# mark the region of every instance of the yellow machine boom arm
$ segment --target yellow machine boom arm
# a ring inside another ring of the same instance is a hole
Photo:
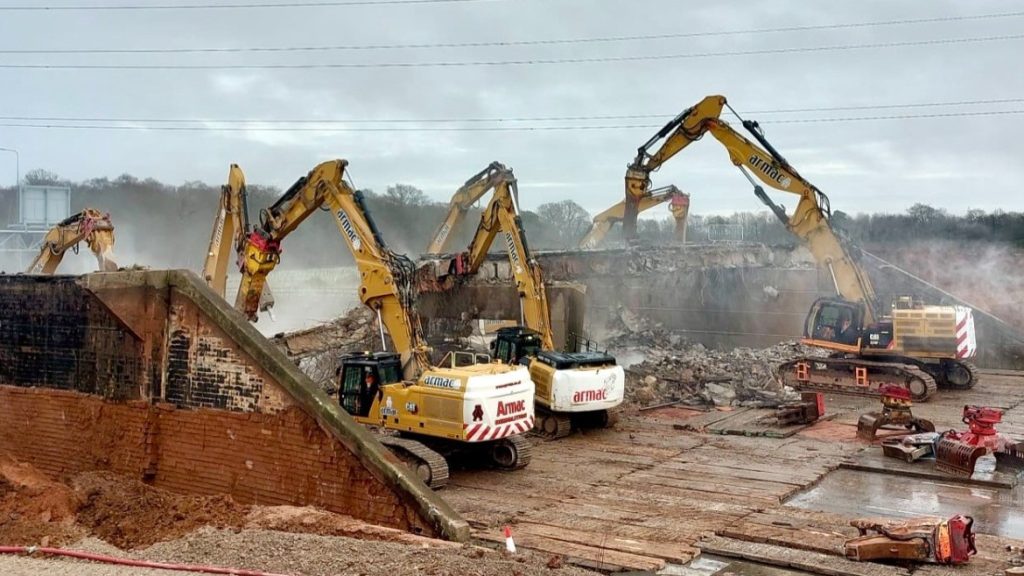
[[[524,324],[541,335],[543,349],[554,350],[549,310],[540,266],[529,249],[519,213],[517,183],[510,169],[503,169],[501,178],[494,184],[494,195],[482,214],[480,222],[463,260],[457,258],[456,262],[461,262],[460,274],[475,274],[483,263],[498,233],[502,233],[521,304]]]
[[[237,264],[245,246],[248,235],[251,231],[248,218],[247,195],[244,173],[237,164],[231,164],[227,184],[222,186],[217,215],[214,221],[209,247],[203,268],[203,278],[217,293],[226,298],[228,268],[233,256]],[[264,285],[259,306],[260,311],[269,310],[275,303],[268,285]]]
[[[39,253],[33,260],[25,273],[53,275],[68,249],[76,251],[80,242],[84,240],[97,259],[100,271],[115,271],[119,268],[112,258],[112,251],[114,244],[114,229],[109,215],[92,208],[86,208],[82,211],[71,216],[54,226],[45,236]]]
[[[685,241],[686,222],[689,205],[689,196],[672,184],[658,189],[652,190],[638,200],[637,213],[641,213],[666,202],[672,202],[670,207],[676,222],[674,238],[678,241]],[[623,200],[597,215],[593,219],[591,228],[579,243],[579,249],[591,249],[597,247],[615,224],[623,221],[625,215],[627,202]]]
[[[301,178],[268,209],[261,211],[261,223],[249,236],[245,248],[242,269],[242,279],[235,305],[250,318],[254,318],[266,277],[279,262],[282,240],[315,211],[324,207],[329,209],[341,234],[352,253],[360,273],[361,283],[358,293],[362,302],[377,313],[382,332],[386,329],[401,357],[404,377],[414,379],[429,366],[429,350],[423,342],[418,322],[413,315],[415,296],[412,278],[414,267],[409,259],[388,249],[384,243],[375,224],[366,208],[362,193],[355,191],[345,180],[346,160],[332,160],[318,165],[306,176]]]
[[[497,185],[497,183],[508,176],[508,169],[500,163],[495,161],[466,181],[456,192],[451,199],[446,217],[440,226],[436,229],[426,250],[426,254],[439,254],[443,253],[451,233],[458,225],[465,216],[471,206]]]
[[[650,188],[650,173],[708,132],[727,149],[730,159],[754,186],[756,196],[769,207],[791,232],[805,242],[819,264],[829,268],[837,293],[847,300],[864,303],[866,310],[865,323],[871,324],[879,317],[875,309],[875,291],[865,271],[854,261],[829,224],[830,208],[827,196],[806,180],[767,142],[756,122],[742,121],[743,125],[764,148],[753,143],[719,118],[727,99],[721,96],[709,96],[693,107],[686,110],[667,124],[638,151],[638,155],[626,173],[627,204],[636,202]],[[801,197],[793,215],[787,216],[783,207],[774,203],[752,177],[751,173],[766,186]],[[648,151],[662,139],[661,145],[652,154]]]

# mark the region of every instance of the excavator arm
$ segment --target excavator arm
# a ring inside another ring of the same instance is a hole
[[[92,208],[87,208],[82,211],[65,219],[53,227],[44,238],[40,251],[26,271],[29,274],[54,274],[67,250],[72,249],[77,253],[78,245],[84,240],[97,259],[100,271],[116,271],[118,267],[111,257],[114,244],[114,229],[109,215]]]
[[[540,266],[530,251],[524,231],[517,203],[518,199],[517,183],[510,169],[505,169],[495,185],[493,197],[482,213],[480,222],[467,251],[456,257],[453,267],[458,274],[476,274],[483,263],[498,233],[502,233],[520,300],[525,325],[540,334],[543,349],[554,350],[549,310]]]
[[[456,192],[451,199],[446,217],[440,226],[436,229],[426,250],[426,254],[440,254],[444,252],[447,241],[451,233],[465,216],[470,207],[492,189],[503,179],[511,177],[508,169],[500,163],[495,161],[466,181]]]
[[[226,298],[226,291],[229,262],[238,260],[244,249],[251,228],[248,217],[247,194],[244,173],[237,164],[231,164],[227,184],[222,186],[217,215],[215,219],[208,251],[203,268],[203,278],[217,293]],[[258,307],[259,311],[268,311],[274,304],[274,300],[268,285],[264,285]]]
[[[413,379],[429,366],[429,350],[423,342],[418,322],[412,314],[415,298],[413,286],[413,263],[407,258],[388,249],[366,207],[362,192],[354,191],[345,180],[346,160],[332,160],[318,165],[306,176],[301,178],[268,209],[261,211],[260,224],[249,235],[244,250],[241,269],[242,277],[235,306],[253,320],[267,276],[280,261],[281,241],[319,208],[329,210],[359,269],[361,284],[358,291],[361,301],[377,313],[382,339],[385,327],[401,357],[404,378]]]
[[[830,208],[827,196],[802,177],[766,139],[756,121],[742,121],[744,128],[750,132],[761,146],[749,140],[719,118],[727,100],[721,96],[709,96],[672,120],[639,149],[637,157],[626,172],[627,210],[623,228],[629,223],[629,204],[636,206],[650,186],[650,173],[708,132],[727,149],[731,161],[754,186],[755,195],[770,208],[792,233],[803,240],[818,262],[829,270],[838,294],[850,301],[863,303],[866,308],[864,322],[869,325],[877,320],[875,291],[865,271],[855,262],[830,225]],[[755,177],[766,186],[801,197],[793,215],[787,215],[784,208],[771,200]],[[635,214],[632,223],[635,235]]]
[[[676,221],[675,234],[675,240],[684,241],[689,204],[689,196],[672,184],[658,189],[652,190],[637,201],[637,213],[641,213],[666,202],[671,202],[670,208]],[[593,219],[591,228],[579,243],[579,249],[592,249],[598,246],[616,223],[623,222],[626,210],[627,201],[623,200],[597,215]]]

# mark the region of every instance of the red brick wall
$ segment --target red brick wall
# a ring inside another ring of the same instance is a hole
[[[357,517],[379,524],[431,535],[435,532],[356,460],[355,456],[330,437],[306,414],[294,408],[275,414],[245,413],[211,409],[179,409],[166,404],[155,406],[142,402],[114,403],[86,394],[52,389],[0,386],[0,450],[33,464],[56,477],[99,468],[144,478],[156,486],[180,492],[205,494],[226,493],[244,503],[312,505]]]

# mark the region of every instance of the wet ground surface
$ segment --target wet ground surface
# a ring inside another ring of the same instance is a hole
[[[727,575],[736,576],[802,576],[810,573],[797,570],[787,569],[707,554],[703,554],[684,566],[668,566],[657,574],[667,576],[723,576]]]
[[[841,469],[827,475],[818,485],[790,499],[786,505],[801,508],[836,513],[851,517],[866,516],[906,517],[933,515],[947,517],[957,514],[969,515],[975,519],[975,531],[1012,538],[1024,538],[1024,487],[1019,485],[1013,489],[993,488],[894,475]]]

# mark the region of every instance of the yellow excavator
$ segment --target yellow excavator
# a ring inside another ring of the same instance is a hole
[[[759,144],[751,142],[719,117],[727,105],[726,97],[714,95],[683,111],[640,147],[625,176],[627,212],[623,224],[625,233],[635,235],[636,208],[651,186],[650,173],[708,132],[727,149],[731,161],[754,187],[755,196],[767,205],[789,230],[804,242],[821,267],[829,271],[838,297],[821,298],[814,303],[805,321],[803,343],[832,351],[830,358],[798,358],[779,367],[784,382],[797,388],[877,395],[884,384],[894,384],[907,388],[914,400],[925,400],[940,387],[967,389],[977,382],[977,372],[969,360],[977,352],[971,308],[959,306],[931,306],[909,297],[894,298],[887,310],[880,305],[870,278],[832,228],[829,198],[797,172],[766,139],[757,122],[740,119],[743,126]],[[757,180],[772,188],[800,196],[793,215],[771,200]]]
[[[449,354],[438,366],[432,363],[415,314],[414,266],[410,259],[387,248],[361,194],[345,181],[346,160],[332,160],[319,165],[288,189],[270,208],[260,211],[260,223],[248,236],[243,258],[242,277],[237,300],[248,317],[255,316],[266,277],[280,261],[281,241],[316,210],[329,210],[356,263],[362,281],[358,290],[360,300],[376,314],[383,351],[345,355],[337,372],[340,405],[359,422],[392,433],[380,439],[406,461],[429,486],[437,488],[447,483],[449,462],[454,459],[463,464],[485,464],[507,471],[527,466],[532,450],[524,435],[534,424],[533,385],[527,368],[491,362],[487,355]],[[385,329],[395,349],[388,352]]]
[[[40,251],[25,272],[29,274],[42,274],[51,275],[55,273],[66,251],[70,249],[77,254],[79,244],[84,240],[97,259],[100,272],[115,271],[119,268],[112,258],[112,251],[114,244],[114,228],[109,215],[93,208],[86,208],[80,212],[69,217],[55,225],[44,237]]]
[[[644,195],[637,200],[637,214],[667,202],[675,220],[674,240],[679,243],[684,243],[686,239],[687,218],[690,204],[690,197],[675,186],[671,185],[661,188],[645,191]],[[595,249],[602,241],[615,224],[623,221],[626,211],[627,201],[623,200],[595,216],[590,229],[580,241],[578,248],[583,249]]]
[[[494,161],[490,166],[488,181],[493,191],[493,197],[483,211],[480,222],[467,251],[455,255],[448,265],[448,275],[456,277],[477,274],[499,232],[507,252],[521,306],[521,324],[499,328],[490,344],[493,355],[500,361],[510,364],[527,364],[536,389],[537,432],[548,437],[557,438],[569,435],[574,427],[603,427],[614,423],[614,409],[623,402],[625,379],[624,370],[610,354],[594,350],[556,351],[551,328],[550,314],[540,266],[530,251],[519,214],[517,182],[511,170]]]
[[[215,218],[210,242],[203,268],[203,277],[209,286],[222,297],[226,299],[227,280],[229,263],[233,260],[237,263],[251,231],[248,215],[248,200],[244,173],[237,164],[230,164],[228,182],[222,186],[217,214]],[[274,304],[274,299],[268,285],[264,285],[258,309],[262,312],[269,312]]]
[[[499,162],[493,162],[487,167],[471,177],[457,190],[451,199],[446,217],[435,231],[425,253],[433,255],[444,253],[450,234],[464,218],[470,207],[496,186],[506,175],[508,169]]]

